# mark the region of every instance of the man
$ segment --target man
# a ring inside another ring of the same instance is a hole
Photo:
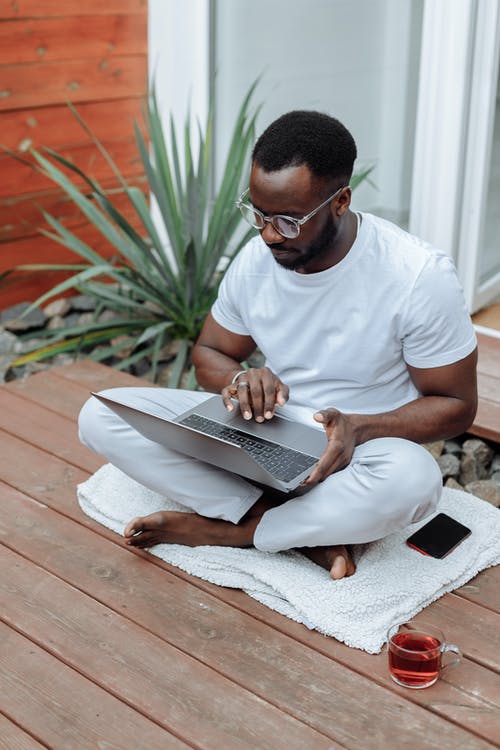
[[[475,335],[450,258],[380,218],[351,211],[349,182],[357,152],[352,136],[339,121],[318,112],[295,111],[282,116],[268,127],[255,145],[249,186],[238,202],[243,216],[260,231],[230,265],[192,355],[198,381],[206,391],[220,393],[228,410],[238,403],[244,418],[264,422],[278,412],[325,430],[328,446],[299,492],[282,498],[243,479],[150,442],[95,399],[89,400],[80,417],[82,440],[136,480],[194,510],[193,514],[162,512],[131,521],[125,531],[126,543],[144,548],[160,542],[249,546],[272,552],[298,548],[340,580],[356,570],[347,545],[375,540],[429,515],[435,508],[443,486],[437,464],[420,443],[458,435],[473,422],[477,404]],[[171,414],[178,414],[208,396],[180,391],[133,389],[133,403],[153,399]],[[243,370],[242,363],[259,347],[266,365]]]

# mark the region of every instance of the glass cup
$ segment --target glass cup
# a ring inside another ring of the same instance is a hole
[[[388,655],[390,676],[400,686],[416,689],[426,688],[434,684],[443,670],[459,662],[461,658],[461,652],[456,645],[446,643],[443,633],[438,629],[424,623],[409,622],[394,626],[388,631]],[[444,662],[445,655],[449,652],[455,653],[457,658]]]

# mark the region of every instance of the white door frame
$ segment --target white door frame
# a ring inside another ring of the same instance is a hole
[[[500,274],[479,287],[479,256],[489,174],[488,163],[490,159],[500,37],[500,0],[426,0],[424,8],[418,103],[410,216],[410,230],[444,250],[455,259],[458,272],[471,313],[500,293]]]
[[[481,0],[478,4],[472,72],[463,189],[463,196],[457,260],[467,301],[472,311],[481,308],[500,293],[500,271],[485,282],[480,283],[480,252],[482,245],[491,158],[500,47],[500,0]]]
[[[457,222],[461,203],[459,189],[463,176],[462,157],[465,140],[465,116],[468,100],[469,80],[474,14],[473,0],[425,0],[420,61],[419,86],[410,212],[410,231],[434,244],[456,259]]]
[[[149,81],[155,80],[162,120],[167,123],[171,113],[179,127],[183,126],[188,108],[193,117],[198,117],[202,123],[206,120],[209,104],[209,94],[212,74],[211,65],[210,0],[149,0],[148,27]]]
[[[211,21],[211,9],[210,0],[148,0],[148,40],[149,82],[155,84],[160,115],[165,132],[169,132],[171,114],[177,133],[181,136],[187,113],[204,124],[208,114],[212,74]],[[169,253],[169,242],[159,208],[153,196],[151,196],[151,215],[165,248]],[[171,262],[175,267],[175,259],[171,254]]]

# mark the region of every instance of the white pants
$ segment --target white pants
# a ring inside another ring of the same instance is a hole
[[[423,518],[434,511],[442,490],[442,479],[437,463],[427,451],[416,443],[397,438],[379,438],[356,447],[350,464],[344,469],[335,473],[303,495],[294,497],[265,512],[257,527],[254,537],[254,546],[260,550],[273,552],[294,548],[360,543],[376,540]],[[236,475],[184,455],[145,438],[93,396],[83,407],[79,417],[80,440],[135,480],[156,492],[169,497],[201,515],[238,523],[264,491]],[[110,389],[109,394],[126,390],[128,403],[140,405],[152,401],[167,415],[176,416],[212,395],[200,392],[153,388]]]

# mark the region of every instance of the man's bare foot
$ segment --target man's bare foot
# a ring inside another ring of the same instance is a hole
[[[306,556],[314,562],[329,571],[332,579],[337,580],[353,575],[356,569],[354,562],[347,547],[343,545],[329,546],[310,548],[301,548],[300,551]]]
[[[192,513],[165,511],[159,511],[146,516],[133,519],[126,527],[124,533],[126,544],[137,547],[146,548],[162,543],[168,543],[181,544],[189,546],[213,545],[245,547],[253,544],[253,534],[259,518],[250,518],[244,522],[237,525],[218,519],[211,519]]]

